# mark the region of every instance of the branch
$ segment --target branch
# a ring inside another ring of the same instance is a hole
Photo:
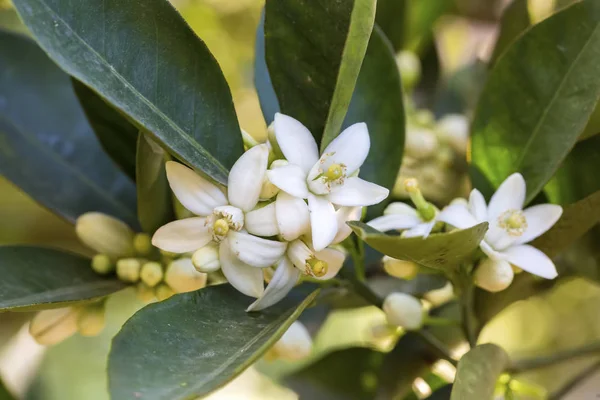
[[[591,355],[595,353],[600,353],[600,341],[576,348],[559,352],[554,354],[542,357],[538,357],[516,361],[512,365],[507,372],[515,374],[530,370],[544,367],[556,364],[562,362],[574,359]]]
[[[549,396],[548,400],[560,400],[568,393],[572,390],[579,384],[591,376],[599,370],[600,370],[600,360],[582,371],[564,386]]]
[[[450,352],[446,346],[432,334],[426,330],[420,330],[415,332],[428,346],[436,356],[449,362],[456,367],[458,362],[451,356]]]

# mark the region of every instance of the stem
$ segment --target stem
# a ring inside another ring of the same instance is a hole
[[[462,324],[465,336],[471,348],[475,347],[477,343],[477,332],[476,334],[477,326],[473,310],[474,285],[469,280],[463,287],[461,299],[461,304]]]
[[[362,281],[356,276],[348,272],[348,269],[342,268],[339,274],[343,278],[351,285],[355,292],[365,299],[368,302],[378,307],[378,308],[382,308],[383,304],[383,300],[374,292],[368,287],[364,281]]]
[[[423,330],[415,331],[415,332],[430,348],[439,358],[444,359],[451,363],[452,365],[457,366],[457,361],[451,356],[450,352],[446,346],[428,331],[421,329]]]
[[[591,355],[595,353],[600,353],[600,341],[573,349],[563,351],[544,357],[538,357],[516,361],[513,364],[508,371],[510,373],[519,373],[533,369],[541,368],[562,362],[582,357]]]
[[[549,396],[548,400],[559,400],[561,399],[579,384],[591,376],[599,370],[600,370],[600,360],[582,371],[575,377],[564,386]]]
[[[356,277],[358,280],[364,282],[366,279],[365,269],[362,255],[357,246],[356,242],[352,241],[351,240],[350,245],[351,246],[347,246],[348,251],[349,250],[353,263],[355,271]]]

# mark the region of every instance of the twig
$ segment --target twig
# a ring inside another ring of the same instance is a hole
[[[580,347],[555,353],[547,356],[521,360],[514,362],[507,372],[512,373],[518,373],[548,366],[558,363],[574,359],[591,355],[595,353],[600,353],[600,341],[599,341]]]
[[[415,332],[430,348],[439,358],[444,359],[451,363],[452,365],[457,366],[457,361],[452,357],[448,348],[439,340],[429,332],[423,329]]]
[[[470,281],[464,287],[462,292],[461,301],[462,326],[467,340],[471,348],[475,347],[477,343],[477,326],[473,310],[474,286]]]
[[[548,400],[560,400],[568,393],[572,390],[579,384],[591,376],[595,373],[600,370],[600,360],[582,371],[570,381],[565,385],[549,396]]]
[[[378,307],[378,308],[382,308],[383,304],[383,299],[382,299],[366,285],[366,283],[360,280],[346,268],[341,268],[339,275],[344,279],[351,285],[355,292],[365,299],[368,302]]]

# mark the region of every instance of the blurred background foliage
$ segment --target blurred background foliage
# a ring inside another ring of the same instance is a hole
[[[380,7],[403,5],[407,8],[406,19],[384,10],[378,14],[377,21],[390,37],[396,50],[409,49],[420,55],[423,68],[422,79],[415,91],[415,105],[431,109],[437,117],[452,111],[470,115],[485,77],[485,63],[490,59],[504,8],[511,2],[496,0],[380,0]],[[398,336],[384,329],[384,316],[379,309],[368,307],[330,312],[323,309],[310,309],[303,318],[309,329],[324,320],[321,330],[313,329],[315,346],[311,358],[298,363],[261,361],[210,399],[296,399],[298,395],[272,381],[286,381],[293,389],[301,388],[302,398],[372,398],[378,377],[369,370],[369,362],[378,367],[382,361],[382,352],[390,351]],[[26,330],[11,338],[28,318],[28,314],[0,314],[0,368],[8,386],[24,396],[27,379],[33,383],[26,398],[57,400],[106,400],[105,362],[111,339],[126,319],[141,305],[129,289],[109,299],[108,306],[108,327],[100,336],[93,338],[74,337],[44,352],[27,337]],[[485,327],[479,342],[492,342],[502,345],[514,358],[534,356],[600,339],[600,289],[596,284],[580,279],[570,279],[561,282],[545,294],[512,304]],[[231,88],[241,126],[255,137],[265,138],[266,129],[253,83],[254,41],[264,0],[172,0],[189,24],[206,43],[218,61]],[[38,205],[0,176],[0,244],[33,243],[59,247],[81,252],[87,251],[77,240],[72,226]],[[598,360],[582,359],[524,374],[515,385],[515,398],[545,398],[546,393],[558,390],[575,375]],[[431,372],[425,374],[413,382],[414,391],[405,398],[425,398],[436,388],[445,385],[452,377],[452,367],[436,365]],[[536,23],[573,1],[566,0],[515,0],[528,8],[522,24]],[[0,27],[25,32],[7,0],[0,0]],[[600,392],[600,373],[596,375],[564,399],[595,398]],[[317,380],[302,368],[314,364],[324,376]],[[349,393],[334,396],[336,384],[352,389]],[[33,376],[39,362],[39,374]]]

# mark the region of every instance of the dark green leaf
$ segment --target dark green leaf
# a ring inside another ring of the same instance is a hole
[[[128,1],[112,0],[91,0],[75,3],[69,0],[15,0],[14,4],[23,20],[43,48],[63,69],[88,86],[154,136],[179,158],[221,183],[226,184],[228,170],[244,150],[230,92],[219,66],[204,44],[193,32],[167,0]]]
[[[584,140],[593,136],[600,134],[600,103],[597,103],[595,108],[591,115],[585,128],[581,135],[580,134],[579,140]]]
[[[491,73],[480,100],[473,123],[473,161],[496,187],[512,172],[521,172],[527,183],[527,202],[531,201],[541,190],[557,169],[585,127],[600,95],[600,80],[596,79],[600,72],[600,3],[594,0],[584,0],[554,15],[528,30],[516,40],[497,62]]]
[[[90,259],[81,256],[52,249],[27,246],[0,246],[0,274],[4,277],[0,281],[0,311],[26,311],[51,308],[57,308],[80,302],[93,300],[107,296],[126,287],[124,283],[115,279],[111,279],[100,276],[92,270]]]
[[[302,400],[368,400],[373,399],[377,385],[377,373],[384,357],[383,353],[365,348],[348,348],[331,352],[315,362],[285,378],[284,383],[297,393]]]
[[[317,2],[305,0],[271,0],[266,2],[265,17],[265,29],[266,63],[282,112],[299,120],[311,131],[323,149],[338,135],[348,108],[374,23],[375,15],[375,0],[324,0]]]
[[[405,120],[402,89],[398,70],[391,46],[379,28],[375,27],[371,36],[366,53],[347,114],[343,124],[343,128],[358,122],[366,122],[370,133],[371,147],[368,157],[360,170],[361,178],[376,183],[389,189],[393,189],[402,159],[405,135]],[[381,214],[386,203],[381,203],[368,209],[368,219]]]
[[[516,38],[526,30],[531,24],[528,8],[528,0],[513,0],[511,4],[507,6],[502,16],[500,23],[500,31],[490,61],[490,65],[493,65],[502,54]]]
[[[140,224],[145,232],[152,234],[161,226],[173,220],[174,216],[172,200],[172,196],[166,176],[165,163],[168,156],[162,148],[147,135],[140,131],[137,146],[137,172],[138,213]]]
[[[467,399],[488,400],[492,400],[494,393],[496,381],[500,375],[508,365],[509,359],[505,351],[501,348],[492,344],[483,344],[472,349],[460,359],[457,369],[457,372],[451,395],[451,400],[463,400]]]
[[[76,79],[72,79],[72,83],[76,94],[91,125],[102,146],[107,153],[133,181],[136,179],[136,167],[135,163],[136,157],[136,145],[138,133],[138,129],[132,124],[121,114],[99,96],[92,90]]]
[[[278,100],[274,90],[272,84],[265,58],[264,14],[263,11],[259,25],[257,29],[255,49],[254,78],[254,82],[258,95],[261,109],[265,120],[268,126],[273,122],[275,114],[280,111]]]
[[[14,400],[15,398],[8,390],[4,385],[2,381],[0,379],[0,400]]]
[[[407,0],[377,0],[376,19],[376,23],[382,30],[385,35],[390,41],[395,51],[401,50],[403,46],[406,34],[407,26],[407,13],[408,9],[407,4]]]
[[[118,217],[133,227],[137,226],[135,206],[135,188],[132,182],[118,170],[102,150],[87,121],[74,93],[68,76],[59,69],[33,41],[18,35],[0,31],[0,157],[0,173],[18,186],[37,201],[68,220],[73,221],[80,215],[88,211],[99,211]]]
[[[448,384],[438,389],[428,397],[425,399],[430,400],[449,400],[451,395],[451,393],[453,386],[452,384]]]
[[[194,398],[208,394],[231,380],[258,359],[286,331],[289,326],[314,299],[318,291],[301,300],[289,296],[281,302],[259,313],[248,313],[244,311],[252,300],[227,285],[208,287],[199,291],[176,295],[168,300],[148,306],[135,314],[124,326],[113,340],[108,367],[110,393],[113,399],[167,399],[172,400]]]
[[[349,224],[358,237],[375,249],[393,258],[412,261],[425,266],[446,272],[451,272],[451,268],[456,266],[463,260],[471,255],[478,247],[488,228],[488,223],[482,223],[471,228],[461,230],[457,230],[447,233],[433,234],[425,239],[421,237],[409,238],[403,238],[399,236],[386,235],[361,222],[349,222]]]

